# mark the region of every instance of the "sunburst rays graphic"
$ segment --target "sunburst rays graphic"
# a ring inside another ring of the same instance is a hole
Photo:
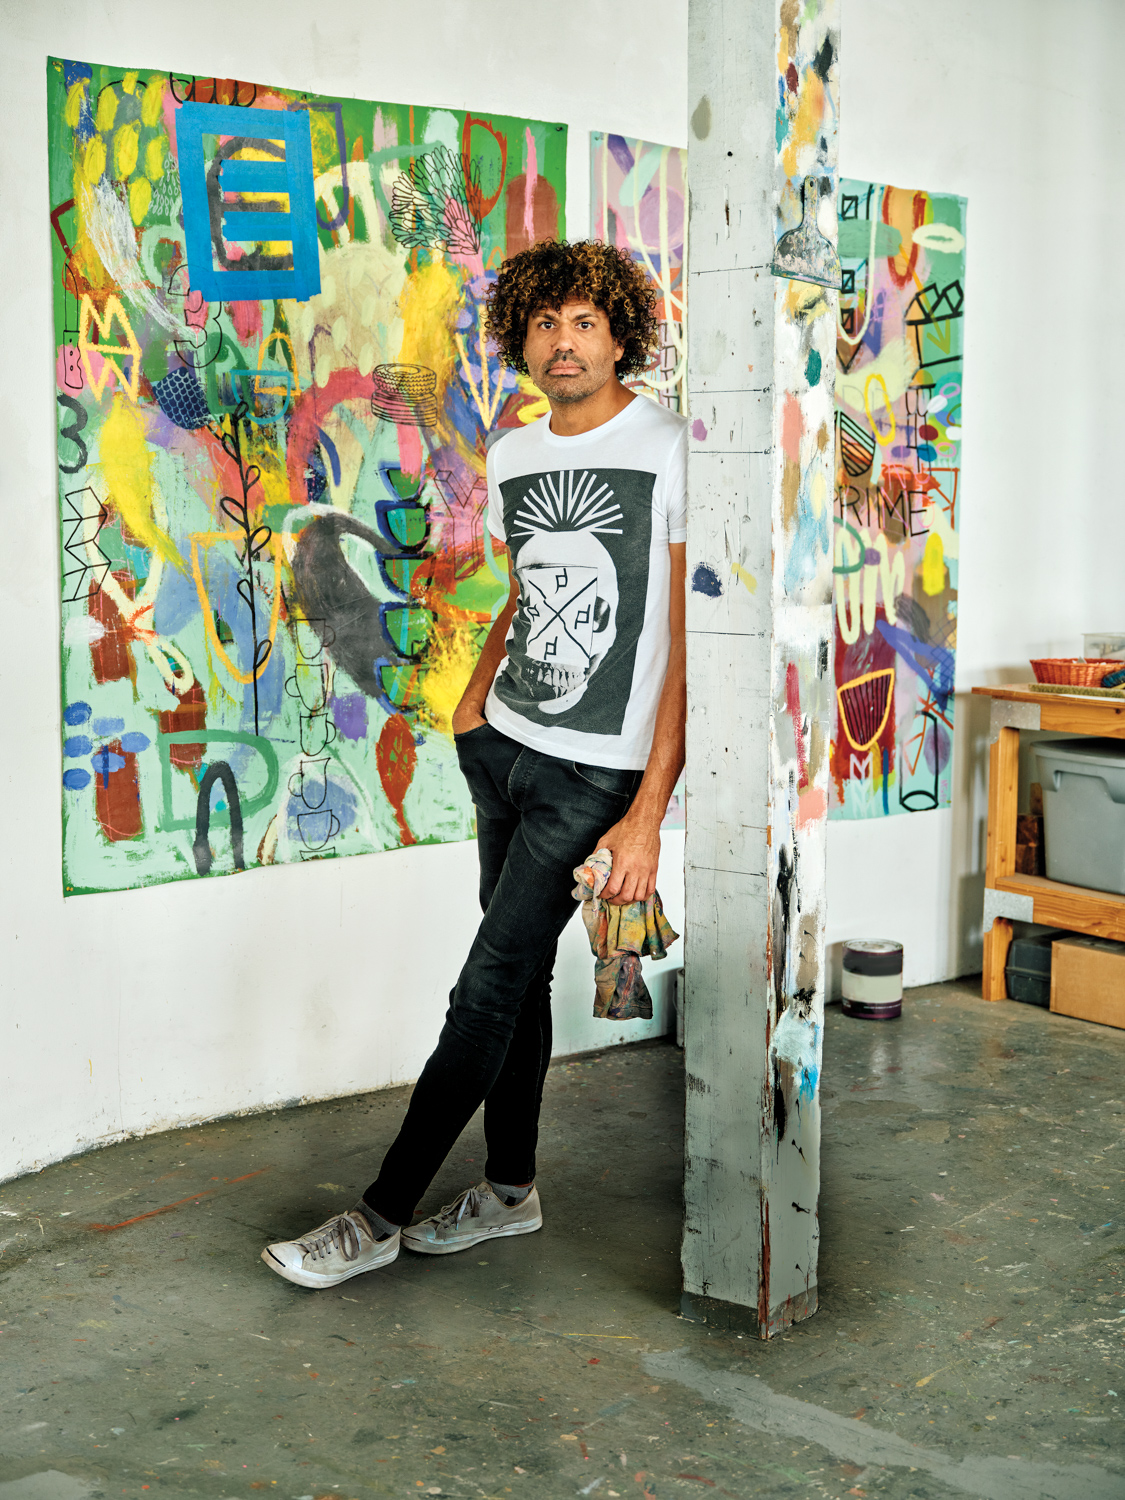
[[[524,496],[515,515],[514,534],[531,535],[540,532],[588,530],[597,533],[621,535],[624,516],[620,507],[613,499],[614,492],[607,483],[600,482],[597,474],[586,470],[579,474],[573,470],[543,475]]]

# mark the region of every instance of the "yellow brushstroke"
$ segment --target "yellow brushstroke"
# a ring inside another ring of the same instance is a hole
[[[399,310],[403,321],[402,362],[428,366],[437,376],[438,436],[445,442],[453,441],[467,461],[472,461],[472,452],[445,413],[444,393],[453,376],[458,357],[453,336],[461,301],[460,278],[442,260],[421,268],[407,281],[399,298]],[[476,470],[481,467],[478,459],[473,465]]]
[[[119,179],[126,179],[131,177],[136,167],[139,151],[139,123],[134,121],[120,127],[115,134],[113,158],[114,162],[114,176]]]
[[[104,133],[112,130],[117,110],[118,101],[115,89],[110,85],[102,91],[98,100],[95,122],[97,130]]]
[[[142,223],[148,212],[151,202],[152,192],[151,185],[147,178],[142,177],[136,179],[130,184],[128,198],[131,218],[134,224],[138,225]]]
[[[160,118],[166,86],[166,79],[158,75],[152,75],[147,84],[142,101],[141,112],[141,119],[143,124],[148,127],[154,126]]]
[[[887,446],[893,441],[896,430],[896,420],[885,380],[880,373],[872,373],[867,376],[864,387],[864,408],[874,437],[881,446]],[[881,389],[881,399],[884,415],[889,424],[889,428],[885,430],[880,426],[872,409],[872,390],[877,387]]]
[[[810,497],[815,517],[819,517],[824,514],[826,495],[826,482],[823,470],[818,470],[814,476],[810,486]]]
[[[172,539],[157,523],[154,516],[154,483],[151,451],[148,443],[145,419],[140,410],[122,396],[113,397],[109,413],[102,428],[99,444],[99,464],[107,490],[107,497],[131,534],[139,543],[182,569],[182,559]]]
[[[421,682],[422,696],[436,728],[447,737],[452,735],[451,719],[475,666],[475,655],[467,632],[451,630],[431,638],[428,655],[430,664]]]
[[[148,143],[145,150],[145,174],[151,181],[155,181],[162,177],[164,169],[165,147],[165,138],[161,135],[153,138]]]
[[[931,532],[924,549],[922,564],[922,584],[924,592],[930,597],[939,594],[944,590],[945,580],[944,549],[941,536],[935,532]]]
[[[791,279],[788,283],[786,298],[786,312],[789,321],[801,324],[809,324],[819,317],[829,312],[829,305],[822,288],[814,284]]]
[[[97,182],[104,173],[106,164],[106,149],[104,141],[99,136],[93,136],[88,143],[84,156],[83,169],[86,180],[92,184]]]
[[[138,72],[135,70],[130,70],[124,75],[121,85],[123,91],[130,95],[134,93],[138,79]]]
[[[246,672],[235,666],[219,638],[214,619],[214,612],[201,571],[198,547],[227,543],[242,545],[242,536],[233,532],[191,533],[191,571],[199,599],[209,647],[217,656],[236,683],[246,686],[263,673],[269,661],[269,656],[265,657],[254,670]],[[274,566],[272,606],[267,634],[271,646],[275,643],[278,625],[281,598],[282,550],[276,539],[272,539],[265,550],[272,551]]]
[[[732,571],[752,595],[756,593],[758,582],[755,576],[750,573],[741,563],[736,562],[732,564]]]
[[[77,128],[81,117],[82,108],[87,96],[88,81],[83,79],[73,83],[68,91],[64,117],[67,125],[73,129]]]
[[[324,109],[309,109],[309,115],[314,175],[319,175],[331,167],[338,164],[339,156],[335,125],[335,116]]]

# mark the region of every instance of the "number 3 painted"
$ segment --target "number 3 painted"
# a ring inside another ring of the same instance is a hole
[[[59,469],[66,474],[75,474],[86,465],[88,458],[87,446],[79,434],[88,422],[88,413],[79,401],[73,397],[65,394],[58,394],[57,399],[60,404],[72,412],[74,420],[67,426],[61,429],[59,435],[60,439],[68,439],[73,442],[80,455],[76,463],[68,464],[59,459]]]

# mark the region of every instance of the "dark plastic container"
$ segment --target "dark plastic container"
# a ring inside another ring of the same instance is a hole
[[[1008,999],[1049,1008],[1052,952],[1051,944],[1065,933],[1060,930],[1051,930],[1013,939],[1009,949],[1006,977]]]

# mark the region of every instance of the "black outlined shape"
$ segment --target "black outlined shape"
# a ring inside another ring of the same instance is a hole
[[[193,853],[197,874],[201,877],[208,875],[212,866],[213,858],[208,839],[211,813],[210,804],[211,791],[216,780],[221,781],[229,809],[232,850],[235,870],[242,871],[246,869],[243,852],[243,818],[237,784],[229,764],[223,760],[209,763],[201,782],[197,802],[195,833]]]
[[[64,602],[79,602],[89,593],[89,583],[92,577],[95,593],[99,590],[111,567],[111,561],[96,542],[97,535],[108,520],[108,510],[90,486],[68,493],[63,497],[70,511],[71,528],[63,543],[63,550],[75,566],[65,568],[62,575]],[[101,561],[90,563],[86,549],[93,545]]]

